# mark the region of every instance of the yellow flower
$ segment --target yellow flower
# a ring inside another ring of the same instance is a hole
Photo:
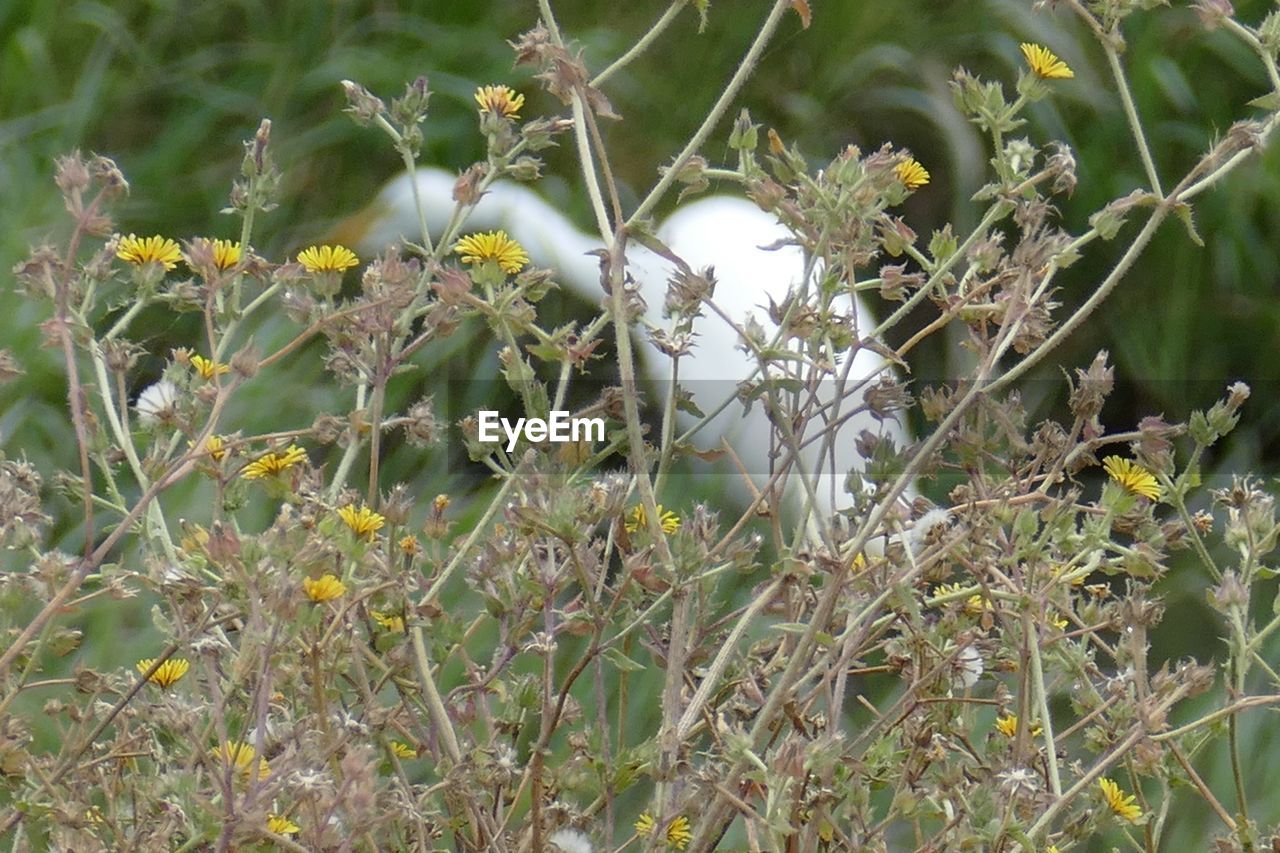
[[[1099,784],[1106,804],[1116,816],[1131,823],[1137,823],[1143,815],[1141,808],[1135,803],[1136,795],[1127,795],[1118,785],[1108,778],[1101,778]]]
[[[404,759],[412,759],[417,757],[417,749],[410,745],[399,741],[393,741],[390,745],[391,751],[398,757]]]
[[[398,540],[398,546],[403,554],[410,557],[414,556],[421,552],[422,548],[415,536],[408,534]]]
[[[524,96],[515,92],[506,85],[490,85],[480,87],[476,90],[474,97],[481,110],[512,119],[519,118],[518,113],[524,103]]]
[[[307,272],[312,274],[327,273],[340,273],[359,264],[357,256],[350,250],[340,245],[325,246],[312,246],[304,250],[297,255],[297,259]]]
[[[681,815],[672,820],[666,830],[666,840],[669,847],[679,850],[685,849],[693,836],[690,827],[690,823],[687,817]]]
[[[462,261],[467,264],[481,263],[493,260],[505,274],[517,274],[529,261],[527,253],[519,243],[512,239],[502,230],[490,232],[473,234],[459,240],[454,250],[458,254],[462,255]]]
[[[967,598],[964,607],[965,612],[969,615],[974,616],[980,615],[985,610],[989,611],[994,610],[993,604],[980,594],[973,594]]]
[[[648,522],[646,513],[642,504],[633,508],[625,524],[625,528],[628,533],[635,533],[642,530],[648,530]],[[662,504],[656,504],[659,523],[663,532],[670,534],[675,532],[680,528],[681,520],[674,512],[664,510]]]
[[[216,462],[222,461],[226,455],[226,451],[224,439],[220,436],[212,435],[206,439],[205,445],[205,449],[209,454],[212,459]]]
[[[182,256],[179,247],[173,240],[157,235],[147,238],[139,238],[132,233],[120,240],[117,253],[119,259],[139,266],[151,263],[161,263],[167,271],[174,269]]]
[[[656,821],[652,815],[647,812],[641,814],[634,824],[634,828],[637,835],[644,838],[650,837],[656,828]]]
[[[1029,43],[1022,43],[1020,47],[1023,55],[1032,73],[1043,79],[1074,79],[1074,72],[1065,62],[1060,59],[1051,51],[1040,45]]]
[[[402,634],[405,633],[405,622],[403,617],[397,614],[371,610],[370,615],[374,622],[389,632]]]
[[[298,463],[306,459],[306,452],[292,444],[281,453],[269,452],[245,466],[241,475],[246,479],[258,479],[284,472]]]
[[[221,271],[226,271],[236,266],[240,261],[242,254],[240,243],[215,238],[212,242],[212,249],[214,265]]]
[[[230,367],[226,364],[207,359],[199,355],[191,355],[190,360],[191,364],[201,378],[206,381],[210,381],[216,376],[226,375],[230,370]]]
[[[1112,455],[1107,457],[1103,461],[1103,466],[1108,475],[1122,487],[1129,492],[1155,500],[1160,497],[1160,488],[1154,475],[1133,461]]]
[[[168,688],[177,682],[188,672],[190,664],[188,660],[179,658],[172,658],[163,662],[151,675],[148,680],[152,683],[156,684],[163,688]],[[154,665],[156,659],[142,659],[137,662],[136,667],[139,673],[144,673]]]
[[[332,600],[340,597],[346,592],[346,588],[342,581],[332,574],[325,574],[320,579],[304,578],[302,584],[307,596],[314,602],[318,603]]]
[[[895,167],[895,175],[905,186],[909,190],[914,190],[929,183],[930,174],[921,164],[912,157],[907,158]]]
[[[355,535],[373,542],[377,531],[384,527],[385,521],[383,516],[373,511],[367,506],[362,504],[358,511],[352,503],[339,509],[338,514]]]
[[[1017,715],[1009,714],[998,717],[995,724],[998,731],[1002,734],[1011,739],[1016,736],[1018,725],[1018,719]],[[1042,732],[1042,727],[1033,723],[1030,730],[1031,737],[1038,737]]]
[[[301,828],[286,817],[278,815],[268,815],[267,830],[277,835],[290,835],[299,833]]]
[[[1060,614],[1056,612],[1051,612],[1049,618],[1050,623],[1056,628],[1060,630],[1064,630],[1070,625],[1069,621]]]
[[[215,747],[210,750],[209,756],[227,766],[234,767],[242,777],[248,778],[256,761],[257,770],[259,779],[265,779],[270,773],[269,765],[266,759],[257,757],[255,748],[250,744],[227,741],[220,747]]]

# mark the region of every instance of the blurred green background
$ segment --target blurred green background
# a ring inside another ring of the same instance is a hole
[[[362,207],[401,164],[381,134],[347,119],[338,81],[350,77],[387,99],[418,74],[428,74],[433,94],[423,161],[457,171],[483,155],[471,94],[479,83],[509,82],[529,97],[523,115],[556,114],[562,107],[513,63],[506,41],[533,24],[534,3],[414,3],[371,0],[35,2],[0,1],[0,266],[4,276],[36,244],[63,239],[70,228],[51,178],[53,158],[76,147],[114,157],[132,184],[132,196],[118,208],[120,230],[183,237],[238,234],[238,221],[221,214],[247,139],[263,116],[273,119],[273,148],[286,176],[280,208],[259,219],[255,248],[276,261],[314,241],[341,216]],[[1067,12],[1033,14],[1029,0],[919,0],[915,2],[817,3],[810,30],[789,14],[740,102],[819,164],[850,143],[871,149],[888,140],[909,147],[934,177],[908,204],[907,219],[921,235],[949,221],[962,231],[978,218],[968,199],[987,172],[985,139],[953,109],[946,82],[955,65],[1011,85],[1022,63],[1017,43],[1037,40],[1059,53],[1078,74],[1033,108],[1023,133],[1037,144],[1061,138],[1079,162],[1079,188],[1060,211],[1067,229],[1081,231],[1090,212],[1145,182],[1099,50]],[[1105,308],[1023,387],[1038,415],[1062,413],[1062,370],[1086,366],[1100,347],[1110,349],[1122,384],[1103,415],[1110,428],[1127,429],[1148,413],[1177,420],[1218,398],[1229,381],[1242,378],[1255,388],[1240,431],[1210,459],[1210,485],[1221,485],[1231,472],[1275,473],[1280,419],[1276,242],[1280,170],[1275,146],[1195,204],[1204,249],[1194,246],[1177,223],[1168,224]],[[1135,16],[1126,24],[1130,78],[1167,186],[1266,89],[1260,63],[1225,32],[1206,33],[1189,8]],[[643,192],[696,126],[737,63],[769,6],[763,2],[714,3],[705,34],[688,8],[656,48],[604,87],[624,121],[604,128],[620,178],[631,198]],[[12,349],[29,376],[0,388],[0,447],[11,456],[26,455],[46,476],[70,462],[63,373],[55,353],[40,347],[40,309],[19,300],[8,285],[0,287],[0,346]],[[624,50],[665,8],[665,3],[574,0],[555,4],[563,29],[583,47],[588,67],[597,71]],[[1188,570],[1166,582],[1172,614],[1157,637],[1157,660],[1191,654],[1205,659],[1222,651],[1197,573]],[[298,423],[280,424],[277,383],[250,384],[234,417],[248,430],[302,426],[325,396],[316,359],[292,370]],[[551,149],[541,191],[584,226],[588,222],[571,149]],[[186,344],[195,326],[157,313],[133,327],[153,356],[144,369],[157,373],[171,347]],[[1123,247],[1107,243],[1060,277],[1065,305],[1080,303]],[[1280,773],[1265,757],[1275,742],[1274,728],[1257,716],[1247,719],[1253,790],[1270,791]],[[936,380],[961,371],[941,339],[913,355],[914,374]],[[113,608],[95,614],[85,631],[148,631],[145,611]],[[414,485],[423,496],[450,490],[457,472],[438,461],[421,466]],[[1182,820],[1169,840],[1199,847],[1212,827]],[[256,329],[261,345],[285,341],[295,329],[282,319]],[[68,549],[76,547],[75,507],[56,497]],[[713,162],[730,160],[725,124],[704,152]],[[1256,23],[1272,4],[1236,2],[1240,19]],[[82,651],[90,665],[119,665],[89,644]],[[448,365],[464,341],[428,355]],[[1223,767],[1209,767],[1208,777],[1221,785]]]

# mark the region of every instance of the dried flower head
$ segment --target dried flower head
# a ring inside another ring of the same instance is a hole
[[[1021,43],[1020,49],[1032,73],[1042,79],[1072,79],[1075,75],[1071,68],[1051,51],[1040,45],[1029,43]]]
[[[340,517],[356,536],[373,542],[377,532],[385,525],[385,518],[362,503],[358,510],[353,503],[340,508],[337,512]]]
[[[313,275],[324,273],[340,273],[355,266],[359,263],[358,257],[349,249],[340,245],[326,246],[312,246],[304,250],[297,255],[297,260],[307,272]]]
[[[454,251],[461,256],[464,264],[475,264],[494,261],[505,274],[517,274],[529,261],[527,253],[519,243],[512,239],[502,230],[470,235],[459,240]]]
[[[1157,500],[1160,496],[1160,488],[1154,475],[1141,466],[1128,459],[1112,455],[1103,459],[1103,467],[1107,474],[1125,490],[1152,500]]]
[[[302,584],[306,595],[314,602],[320,603],[340,598],[346,591],[345,584],[333,574],[326,574],[318,579],[308,577],[303,579]]]
[[[168,688],[177,682],[188,672],[190,665],[188,660],[179,658],[171,658],[160,664],[148,679],[152,683],[156,684],[163,688]],[[142,659],[137,662],[136,667],[140,674],[148,671],[155,663],[155,659]]]
[[[157,235],[146,238],[140,238],[131,233],[126,237],[121,238],[117,251],[117,258],[138,266],[154,263],[163,265],[165,270],[173,270],[182,257],[178,244],[171,239]]]
[[[177,387],[168,379],[163,379],[149,386],[140,393],[136,405],[139,416],[143,423],[152,423],[170,420],[176,412],[177,394]]]
[[[267,453],[245,466],[241,475],[246,479],[258,479],[282,473],[302,461],[306,459],[306,453],[301,448],[291,444],[283,451],[279,453],[273,451]]]
[[[518,113],[524,103],[524,95],[515,92],[506,85],[489,85],[479,87],[475,93],[474,98],[482,111],[513,119],[519,118]]]
[[[894,174],[908,190],[914,190],[929,183],[931,174],[916,160],[911,156],[896,165]]]

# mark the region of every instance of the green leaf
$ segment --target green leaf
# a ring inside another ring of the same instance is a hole
[[[604,658],[620,670],[626,672],[632,672],[643,671],[647,667],[632,659],[616,648],[611,647],[607,649],[602,653]]]

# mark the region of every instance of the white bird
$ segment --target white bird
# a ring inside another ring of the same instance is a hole
[[[694,271],[713,266],[716,285],[712,301],[725,316],[741,326],[751,316],[770,338],[778,329],[766,311],[771,302],[780,305],[805,279],[805,258],[798,245],[783,245],[792,235],[775,218],[744,198],[713,196],[682,206],[659,226],[656,236]],[[509,182],[496,182],[475,207],[462,232],[501,229],[523,246],[537,265],[555,270],[561,283],[594,304],[603,298],[599,260],[600,241],[584,233],[530,188]],[[437,168],[423,168],[390,180],[372,204],[341,225],[334,236],[363,253],[377,252],[401,239],[419,240],[420,229],[412,182],[416,182],[428,227],[437,239],[455,208],[452,195],[456,177]],[[693,349],[679,361],[679,381],[702,412],[711,414],[757,371],[758,361],[742,348],[739,333],[712,310],[696,322]],[[826,513],[850,505],[844,485],[848,470],[866,465],[853,444],[862,429],[893,438],[899,449],[907,443],[902,425],[861,412],[840,423],[829,455],[819,459],[818,441],[810,442],[802,457],[816,492],[818,507]],[[732,447],[759,488],[769,480],[772,428],[759,402],[745,415],[736,401],[700,430],[694,440],[700,447],[717,448],[723,439]],[[662,315],[667,282],[676,265],[643,247],[628,248],[628,272],[635,278],[647,306],[644,318],[648,326],[662,329],[670,324]],[[890,369],[883,358],[869,349],[858,349],[846,378],[853,390],[839,404],[845,416],[860,404],[869,382]],[[670,381],[672,361],[643,336],[643,375],[653,384]],[[848,313],[857,333],[864,336],[875,326],[871,315],[860,301],[846,297],[836,306]],[[825,380],[818,394],[821,404],[831,404],[835,380]],[[725,474],[741,483],[740,473]]]

